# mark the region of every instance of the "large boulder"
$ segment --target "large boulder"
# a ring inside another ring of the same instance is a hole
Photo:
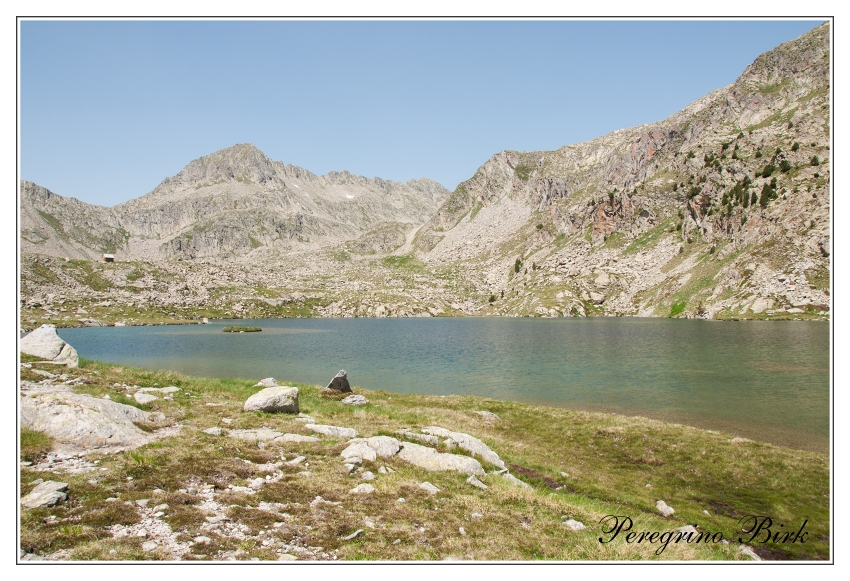
[[[297,387],[277,386],[264,389],[249,397],[245,402],[243,408],[244,411],[280,412],[289,413],[299,413],[298,391]]]
[[[152,422],[152,414],[135,407],[83,394],[77,394],[57,386],[50,391],[40,391],[38,384],[22,381],[21,388],[24,394],[20,401],[21,426],[46,433],[54,439],[58,448],[76,451],[114,451],[134,448],[148,443],[153,440],[153,436],[137,427],[134,422]]]
[[[331,380],[326,389],[328,389],[343,392],[352,392],[352,390],[347,379],[347,374],[344,370],[340,370],[335,377]]]
[[[56,333],[56,326],[49,324],[45,324],[21,338],[19,344],[21,353],[35,356],[48,361],[65,365],[69,367],[78,367],[79,359],[77,352]]]

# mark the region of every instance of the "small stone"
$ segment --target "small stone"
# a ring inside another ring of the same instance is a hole
[[[401,543],[401,539],[398,539],[398,538],[394,540],[392,544],[395,545],[399,545]]]
[[[401,497],[399,498],[398,498],[396,502],[399,503],[404,503],[406,502],[405,498]]]
[[[696,534],[698,532],[694,526],[690,525],[684,525],[686,526],[679,527],[677,530],[683,533],[694,533]]]
[[[369,403],[368,399],[367,399],[362,395],[357,394],[353,394],[342,399],[340,403],[351,405],[364,405]]]
[[[489,487],[474,476],[469,476],[466,481],[467,483],[480,489],[487,490]]]
[[[377,477],[370,471],[366,471],[361,474],[361,479],[368,481],[373,480]]]
[[[364,524],[369,528],[375,529],[377,525],[376,524],[371,518],[365,516],[364,520]]]
[[[528,489],[532,488],[530,485],[520,480],[508,472],[505,472],[500,475],[507,480],[515,486]]]
[[[561,523],[565,526],[569,528],[574,531],[586,530],[586,526],[582,523],[573,519],[569,519]]]
[[[343,465],[345,469],[347,474],[350,474],[354,472],[357,468],[357,466],[353,464],[347,463]]]
[[[740,550],[742,554],[747,556],[754,560],[758,561],[762,560],[754,551],[751,547],[743,545]]]
[[[474,519],[478,519],[483,517],[483,514],[477,512],[473,512],[472,514],[471,512],[471,518]]]
[[[285,462],[286,465],[291,466],[295,466],[305,461],[307,457],[301,456],[297,456],[297,457],[289,461]]]
[[[233,419],[231,418],[221,418],[221,421],[226,424],[229,425],[232,423]]]
[[[349,491],[349,493],[356,494],[370,494],[376,491],[375,487],[367,483],[363,483],[358,485]]]
[[[675,513],[674,509],[666,504],[663,500],[658,500],[656,503],[656,507],[663,516],[670,516]]]
[[[429,482],[426,481],[418,484],[419,488],[423,489],[433,495],[439,493],[441,490]]]
[[[149,499],[140,499],[136,501],[136,505],[143,508],[146,507],[149,502]]]
[[[207,429],[203,430],[204,433],[214,436],[221,436],[223,430],[219,427],[212,427]]]
[[[192,495],[197,494],[197,490],[195,487],[191,487],[191,486],[186,488],[186,493]]]
[[[459,529],[459,533],[464,536],[467,534],[465,529],[464,527],[460,527]]]
[[[278,559],[278,561],[296,561],[297,557],[291,554],[286,553],[282,553]]]
[[[152,541],[148,541],[142,544],[142,549],[147,552],[148,552],[152,551],[156,549],[158,545],[156,542]]]
[[[385,466],[381,466],[377,471],[381,474],[391,474],[395,472],[393,469]]]
[[[143,538],[147,537],[148,536],[148,532],[145,528],[141,528],[136,534],[136,536]]]
[[[202,536],[198,536],[193,539],[195,543],[207,543],[211,541],[212,540],[208,537],[201,535]]]
[[[271,387],[279,387],[274,377],[271,377],[260,380],[254,387],[262,387],[266,388]]]
[[[707,516],[711,516],[711,515],[708,510],[703,510],[703,513],[707,515]]]
[[[63,482],[47,481],[38,484],[31,492],[21,499],[21,504],[26,508],[39,508],[53,506],[67,499],[67,494],[63,491],[67,490],[68,484]]]

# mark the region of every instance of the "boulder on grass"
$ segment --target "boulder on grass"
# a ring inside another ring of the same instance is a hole
[[[344,370],[340,370],[335,377],[331,380],[326,389],[328,389],[343,392],[352,392],[351,388],[347,379],[347,375]]]
[[[53,506],[67,499],[67,495],[64,491],[69,487],[67,483],[52,481],[47,481],[39,484],[27,495],[20,500],[24,507],[33,509]]]
[[[298,392],[298,387],[277,386],[264,389],[249,397],[244,404],[243,411],[253,411],[295,413],[299,413]]]
[[[21,353],[35,356],[54,363],[63,364],[69,367],[78,367],[79,359],[77,352],[56,333],[56,326],[49,324],[45,324],[21,338],[19,344]]]

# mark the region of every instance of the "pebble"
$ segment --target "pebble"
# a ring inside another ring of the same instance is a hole
[[[142,549],[147,552],[148,552],[152,551],[156,549],[158,545],[156,542],[152,541],[148,541],[142,544]]]
[[[487,490],[489,487],[474,476],[470,476],[466,481],[467,483],[480,489]]]
[[[366,471],[361,474],[361,479],[368,481],[373,480],[377,477],[370,471]]]
[[[459,529],[459,533],[464,536],[467,534],[465,529],[464,527],[460,527]]]
[[[473,512],[471,515],[471,518],[475,519],[482,518],[483,516],[483,514],[477,512]]]
[[[169,508],[169,505],[164,503],[156,506],[152,509],[156,512],[163,511]]]
[[[743,545],[740,550],[742,554],[747,556],[754,560],[758,561],[762,560],[754,551],[751,547]]]
[[[136,536],[140,537],[144,537],[143,538],[148,536],[148,532],[146,529],[142,528],[137,532]]]
[[[278,559],[278,561],[296,561],[297,557],[291,554],[286,553],[282,553]]]
[[[194,538],[194,542],[197,543],[207,543],[211,541],[212,540],[208,537],[204,536],[198,536]]]
[[[405,498],[402,497],[398,499],[397,500],[398,503],[402,503],[406,502]]]
[[[203,430],[204,433],[215,436],[220,436],[222,433],[222,429],[219,427],[213,427]]]
[[[395,545],[399,545],[401,542],[401,540],[399,539],[395,539],[392,544]]]
[[[343,538],[345,541],[352,540],[364,533],[364,529],[359,529],[357,530],[351,534]]]
[[[149,499],[140,499],[135,502],[137,506],[145,508],[149,502]]]
[[[393,469],[385,466],[381,466],[377,471],[381,474],[391,474],[395,472]]]

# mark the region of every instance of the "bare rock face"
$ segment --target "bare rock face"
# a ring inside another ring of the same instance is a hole
[[[350,392],[352,391],[348,381],[346,372],[344,370],[340,370],[337,374],[331,381],[328,385],[326,389],[336,390],[342,392]]]
[[[299,413],[298,392],[298,388],[294,387],[278,386],[264,389],[248,398],[243,407],[243,411],[253,411],[293,413]]]
[[[133,422],[149,422],[152,415],[138,408],[87,395],[56,389],[48,392],[40,391],[38,384],[22,381],[21,385],[24,395],[21,399],[21,426],[47,433],[62,447],[72,450],[94,450],[106,451],[139,447],[150,442],[154,438],[136,426]]]
[[[39,357],[45,360],[66,365],[68,367],[78,367],[79,359],[77,352],[56,333],[56,326],[49,324],[45,324],[25,336],[20,341],[20,349],[22,353]]]

